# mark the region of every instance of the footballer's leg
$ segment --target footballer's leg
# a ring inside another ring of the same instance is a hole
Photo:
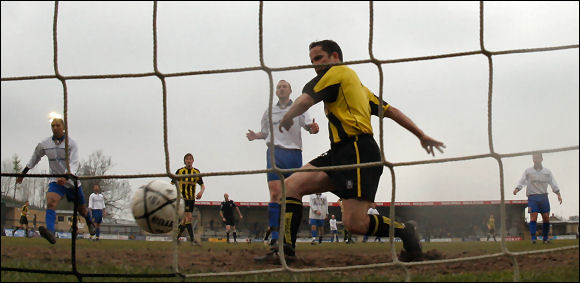
[[[55,226],[56,216],[55,209],[57,205],[62,198],[60,194],[54,191],[51,191],[51,189],[56,189],[56,183],[54,182],[49,184],[49,190],[46,195],[47,202],[47,206],[45,218],[46,227],[42,226],[39,226],[39,232],[42,237],[46,239],[52,244],[56,244],[56,239],[54,235],[55,231]]]
[[[344,199],[343,202],[344,209],[343,222],[345,226],[350,232],[363,235],[373,236],[388,237],[389,233],[390,225],[394,225],[395,237],[401,238],[405,252],[402,255],[402,261],[415,261],[422,260],[422,252],[419,240],[416,235],[415,228],[412,223],[406,223],[404,224],[393,221],[387,217],[379,215],[367,215],[367,209],[372,202],[358,199]]]

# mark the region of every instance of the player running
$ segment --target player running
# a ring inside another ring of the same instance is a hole
[[[72,138],[68,137],[68,154],[71,172],[67,170],[67,155],[65,143],[65,123],[60,115],[55,115],[50,119],[53,135],[39,142],[35,149],[29,162],[22,172],[22,174],[26,174],[29,170],[34,168],[40,161],[43,156],[47,156],[49,162],[50,174],[55,175],[73,174],[76,175],[80,169],[80,163],[78,157],[78,148],[77,144]],[[78,196],[78,212],[84,217],[88,227],[90,235],[95,235],[96,231],[89,214],[85,201],[85,197],[81,185],[78,186],[78,193],[75,195],[75,186],[73,181],[67,178],[61,177],[50,177],[48,191],[46,195],[46,200],[47,206],[45,219],[46,227],[39,225],[39,233],[52,244],[56,244],[55,232],[56,208],[61,199],[66,195],[68,201],[72,203]],[[22,183],[24,176],[17,178],[16,183],[18,184]]]
[[[202,177],[188,177],[177,181],[185,204],[184,217],[180,223],[177,238],[179,244],[179,239],[186,228],[190,236],[191,246],[202,246],[195,238],[192,225],[193,212],[196,199],[201,199],[205,190],[205,186]],[[200,173],[199,169],[193,167],[194,159],[193,155],[191,153],[187,153],[184,157],[184,162],[185,166],[177,170],[175,174],[178,175],[187,175],[198,174]],[[201,190],[196,194],[196,185],[200,184]],[[176,182],[172,181],[173,185]]]

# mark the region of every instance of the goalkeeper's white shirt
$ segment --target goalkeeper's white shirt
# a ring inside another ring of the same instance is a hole
[[[310,203],[309,218],[312,219],[319,219],[324,220],[328,214],[328,205],[327,198],[325,194],[321,194],[320,196],[316,194],[312,194],[314,195],[310,195]],[[313,211],[317,211],[316,210],[320,211],[321,213],[322,214],[318,215]]]
[[[537,194],[547,194],[548,185],[550,185],[554,193],[559,192],[559,188],[553,175],[551,171],[545,167],[540,170],[536,170],[533,166],[525,170],[517,186],[518,190],[521,190],[526,185],[526,196]]]
[[[43,156],[47,156],[49,163],[50,174],[67,174],[66,156],[65,147],[65,141],[60,142],[53,140],[52,136],[41,141],[36,147],[29,162],[26,166],[30,169],[34,168],[40,161]],[[78,157],[78,148],[76,143],[73,139],[69,137],[69,156],[71,172],[72,174],[77,175],[80,168],[80,165]],[[74,187],[73,181],[69,179],[65,185],[66,187],[70,188]],[[48,182],[56,182],[57,177],[50,177]]]
[[[280,121],[290,108],[292,103],[291,99],[290,102],[284,107],[281,106],[279,102],[275,105],[272,106],[272,119],[274,131],[274,145],[280,147],[287,149],[297,149],[301,150],[302,148],[301,127],[308,131],[309,129],[305,126],[313,122],[308,110],[307,111],[293,119],[293,124],[289,130],[281,132],[279,128]],[[261,122],[261,133],[265,135],[265,139],[266,145],[270,143],[269,121],[268,112],[268,108],[264,113]]]
[[[105,203],[103,195],[101,193],[97,194],[92,192],[89,198],[89,204],[88,208],[93,209],[99,209],[101,210],[105,208]]]

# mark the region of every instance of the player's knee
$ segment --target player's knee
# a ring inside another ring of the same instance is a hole
[[[269,181],[268,184],[270,195],[270,202],[277,202],[281,200],[281,190],[282,192],[281,185],[281,181],[279,180],[271,180],[273,181]]]
[[[344,218],[343,221],[344,227],[350,232],[356,234],[365,235],[368,230],[368,221],[364,221],[359,219],[355,219],[348,217],[350,218]],[[366,223],[366,228],[365,226]]]
[[[58,200],[51,199],[47,199],[47,209],[49,209],[54,210],[56,207],[58,203]]]

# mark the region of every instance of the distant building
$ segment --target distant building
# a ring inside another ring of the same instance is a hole
[[[395,220],[402,222],[412,220],[417,223],[417,230],[422,240],[441,239],[459,241],[477,241],[486,236],[487,230],[487,221],[490,214],[494,214],[496,221],[496,232],[499,237],[501,224],[500,201],[449,201],[427,202],[397,202],[395,209]],[[196,201],[193,222],[196,227],[196,238],[204,240],[225,238],[225,228],[219,215],[219,208],[222,201]],[[245,219],[238,221],[236,225],[239,237],[244,238],[261,239],[268,226],[267,217],[268,202],[236,202]],[[505,201],[505,212],[506,236],[511,240],[530,239],[528,227],[525,219],[527,203],[526,199]],[[101,239],[144,239],[149,236],[165,237],[170,240],[171,233],[163,235],[154,235],[146,233],[132,220],[120,220],[105,218],[101,226]],[[578,217],[565,221],[556,217],[551,220],[552,235],[577,235],[578,229]],[[5,209],[2,213],[2,219],[5,223],[5,228],[12,228],[18,226],[19,215],[18,210],[24,203],[7,200]],[[58,232],[68,232],[70,228],[69,220],[73,214],[72,210],[56,210],[57,217],[55,227]],[[308,223],[308,216],[309,203],[304,203],[302,223],[298,237],[310,237],[310,227]],[[37,226],[44,225],[45,209],[30,206],[29,215],[29,222],[32,228],[32,215],[37,214]],[[329,205],[329,214],[334,214],[338,220],[342,220],[342,215],[338,203],[332,201]],[[390,210],[390,202],[377,202],[377,208],[382,215],[389,216]],[[80,220],[78,227],[81,234],[88,233],[86,225],[83,217],[78,216]],[[323,227],[328,230],[328,224]]]

